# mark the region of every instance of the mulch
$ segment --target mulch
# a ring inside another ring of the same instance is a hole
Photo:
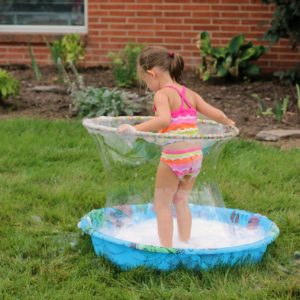
[[[295,87],[282,84],[277,80],[269,76],[262,77],[256,80],[247,80],[238,82],[225,80],[216,80],[208,82],[202,82],[194,70],[189,70],[184,73],[183,81],[188,87],[197,92],[210,104],[217,107],[225,112],[229,117],[235,121],[240,130],[240,135],[245,138],[253,138],[257,132],[263,129],[270,129],[279,128],[290,129],[300,128],[300,117],[296,107],[296,91]],[[44,67],[41,69],[42,73],[42,79],[38,84],[30,67],[22,66],[8,66],[4,67],[21,82],[20,94],[17,97],[8,99],[0,105],[0,118],[8,118],[20,116],[55,119],[69,119],[74,117],[71,108],[72,100],[69,94],[65,93],[41,92],[36,92],[32,89],[37,85],[50,85],[57,84],[58,78],[57,72],[54,67]],[[116,86],[110,69],[102,67],[79,69],[87,86],[103,87],[103,86],[112,88]],[[253,97],[253,94],[264,100],[268,107],[273,107],[275,98],[280,99],[289,96],[289,107],[288,112],[281,122],[276,121],[274,117],[270,116],[263,116],[258,113],[258,100]],[[129,89],[142,95],[145,91],[139,86]]]

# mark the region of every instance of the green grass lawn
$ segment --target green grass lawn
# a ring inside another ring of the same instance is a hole
[[[259,265],[218,269],[206,272],[182,270],[162,272],[141,268],[131,271],[123,272],[104,259],[95,256],[89,237],[81,234],[76,225],[80,218],[87,212],[104,204],[104,187],[110,184],[104,174],[95,144],[79,121],[57,121],[22,119],[0,120],[0,299],[260,299],[300,299],[300,273],[293,257],[295,251],[300,251],[300,151],[295,149],[284,151],[252,142],[237,140],[228,143],[220,157],[216,174],[227,206],[257,212],[265,215],[276,222],[281,231],[278,239],[270,246],[262,262]]]

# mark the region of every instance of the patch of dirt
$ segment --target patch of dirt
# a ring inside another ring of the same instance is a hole
[[[220,80],[207,83],[201,82],[194,71],[190,70],[184,73],[183,81],[185,85],[199,93],[208,103],[221,109],[231,118],[236,122],[237,126],[240,130],[240,136],[247,138],[254,138],[257,132],[263,129],[272,129],[277,128],[290,129],[300,128],[300,117],[296,109],[296,91],[294,86],[286,86],[271,78],[261,78],[255,81],[231,82]],[[5,105],[0,105],[0,118],[7,118],[19,116],[26,116],[42,118],[73,118],[70,107],[72,102],[70,95],[66,94],[50,93],[44,92],[42,93],[33,91],[33,87],[37,85],[50,85],[57,84],[58,76],[55,67],[45,67],[41,69],[42,73],[42,80],[37,84],[32,70],[29,67],[11,66],[5,68],[21,82],[20,94],[15,99],[11,98],[6,101]],[[101,67],[95,67],[78,70],[84,79],[85,85],[99,87],[104,86],[112,88],[115,84],[110,69]],[[288,95],[290,100],[288,112],[282,122],[277,122],[273,116],[262,116],[258,114],[258,101],[252,95],[257,94],[259,98],[264,100],[268,107],[273,107],[276,96],[280,99]],[[141,86],[129,89],[142,95],[144,92]]]

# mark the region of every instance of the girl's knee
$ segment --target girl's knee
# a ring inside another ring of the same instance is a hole
[[[160,211],[167,210],[171,210],[172,204],[171,206],[171,202],[162,201],[156,200],[158,201],[154,201],[154,210],[156,213]]]
[[[188,201],[188,199],[189,193],[185,191],[181,191],[183,190],[179,191],[175,194],[175,195],[173,199],[173,204],[178,205],[176,204],[185,205],[183,204],[187,205]]]

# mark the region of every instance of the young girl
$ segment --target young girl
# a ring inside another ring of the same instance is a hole
[[[197,119],[197,112],[198,112],[211,119],[220,123],[233,126],[235,123],[225,116],[223,112],[213,107],[207,103],[196,93],[179,84],[184,67],[183,59],[178,55],[173,52],[168,51],[165,47],[152,46],[144,49],[138,59],[138,73],[140,77],[146,84],[149,89],[155,92],[154,99],[154,103],[155,117],[148,121],[132,126],[125,124],[121,125],[118,129],[118,133],[125,133],[139,131],[147,131],[174,134],[198,134]],[[172,247],[173,233],[173,227],[172,204],[174,204],[176,212],[179,239],[183,242],[188,242],[191,232],[192,219],[188,203],[188,198],[193,186],[196,177],[200,172],[202,160],[202,154],[201,147],[197,144],[189,142],[175,142],[163,147],[159,165],[157,170],[154,199],[154,206],[157,216],[157,224],[159,237],[161,246],[166,247]]]

